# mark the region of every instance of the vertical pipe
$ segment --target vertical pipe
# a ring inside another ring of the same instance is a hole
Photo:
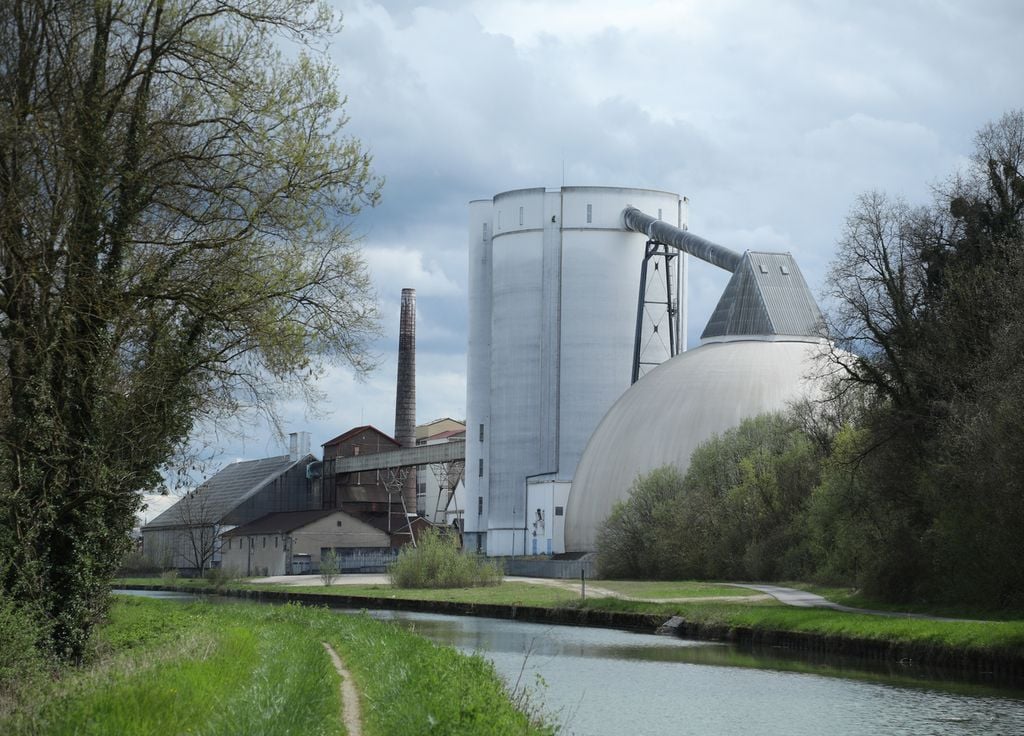
[[[402,448],[415,446],[416,405],[415,360],[416,302],[415,289],[403,288],[401,298],[401,307],[398,358],[396,398],[395,429],[394,436]],[[416,509],[416,473],[411,471],[403,484],[402,491],[407,511],[414,513]]]

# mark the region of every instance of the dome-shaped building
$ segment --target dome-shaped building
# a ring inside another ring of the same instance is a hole
[[[631,208],[624,211],[624,226],[647,233],[653,239],[675,245],[700,258],[734,272],[703,333],[701,346],[665,361],[632,386],[613,404],[589,439],[576,470],[566,508],[565,547],[568,552],[594,551],[597,531],[617,501],[625,500],[636,477],[670,463],[686,473],[693,451],[706,440],[739,424],[743,419],[783,408],[791,401],[816,391],[817,357],[821,351],[820,330],[821,314],[791,254],[747,251],[742,255],[706,241],[692,243],[694,237]]]
[[[630,487],[638,476],[669,463],[685,473],[694,450],[706,440],[740,424],[743,419],[785,407],[790,401],[815,392],[816,357],[822,348],[817,341],[740,339],[705,344],[662,363],[624,393],[606,414],[589,441],[578,465],[567,504],[565,540],[567,552],[594,551],[596,531],[618,501],[627,499]]]

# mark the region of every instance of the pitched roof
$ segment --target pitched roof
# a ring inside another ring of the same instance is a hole
[[[388,434],[371,425],[363,425],[351,429],[344,433],[334,438],[329,440],[321,445],[323,447],[340,443],[352,438],[365,431],[372,431],[380,435],[384,438],[399,447],[400,443]]]
[[[307,456],[296,461],[286,455],[256,460],[235,462],[213,475],[192,492],[151,521],[145,528],[182,526],[216,523],[228,513],[294,465],[309,460],[311,456]]]
[[[786,336],[817,337],[821,313],[794,259],[787,253],[769,253],[748,251],[743,255],[711,317],[702,335],[702,339],[738,336]]]
[[[241,536],[261,534],[288,533],[335,513],[344,513],[337,509],[319,509],[304,511],[271,513],[226,532],[221,536]]]

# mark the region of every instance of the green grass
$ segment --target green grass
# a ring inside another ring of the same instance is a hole
[[[491,663],[479,655],[465,656],[448,647],[440,647],[398,626],[384,625],[366,616],[342,616],[351,624],[328,636],[328,641],[341,653],[363,692],[368,731],[374,736],[391,736],[401,734],[470,734],[482,736],[553,733],[555,729],[530,723],[526,716],[512,707]]]
[[[645,607],[645,612],[655,612],[667,615],[678,615],[691,622],[784,631],[794,631],[899,643],[914,643],[948,648],[1024,654],[1024,620],[969,622],[948,622],[886,617],[841,612],[825,609],[790,607],[774,601],[749,604],[722,602],[663,604],[633,604],[613,599],[587,600],[587,607],[608,610],[636,610],[637,605]]]
[[[363,703],[365,732],[371,736],[430,733],[535,734],[552,731],[533,724],[511,704],[490,664],[481,658],[460,656],[454,649],[438,647],[398,627],[361,616],[342,615],[320,608],[232,603],[227,604],[191,603],[124,597],[115,599],[108,622],[97,630],[94,656],[86,667],[66,670],[62,677],[28,694],[12,713],[0,716],[0,734],[27,734],[338,734],[344,732],[340,717],[339,679],[321,642],[330,642],[351,670]]]

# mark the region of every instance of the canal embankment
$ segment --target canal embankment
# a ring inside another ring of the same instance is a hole
[[[836,610],[752,605],[719,601],[656,604],[612,598],[577,600],[557,605],[536,605],[399,597],[382,592],[378,595],[348,594],[335,589],[328,593],[305,590],[228,587],[219,594],[262,603],[299,603],[312,606],[421,612],[654,633],[671,621],[670,635],[706,641],[725,642],[744,647],[777,649],[817,657],[851,658],[870,663],[899,663],[908,667],[944,671],[964,679],[994,681],[1013,687],[1024,687],[1024,621],[955,621],[889,618]],[[201,592],[194,586],[130,584],[126,589]]]

